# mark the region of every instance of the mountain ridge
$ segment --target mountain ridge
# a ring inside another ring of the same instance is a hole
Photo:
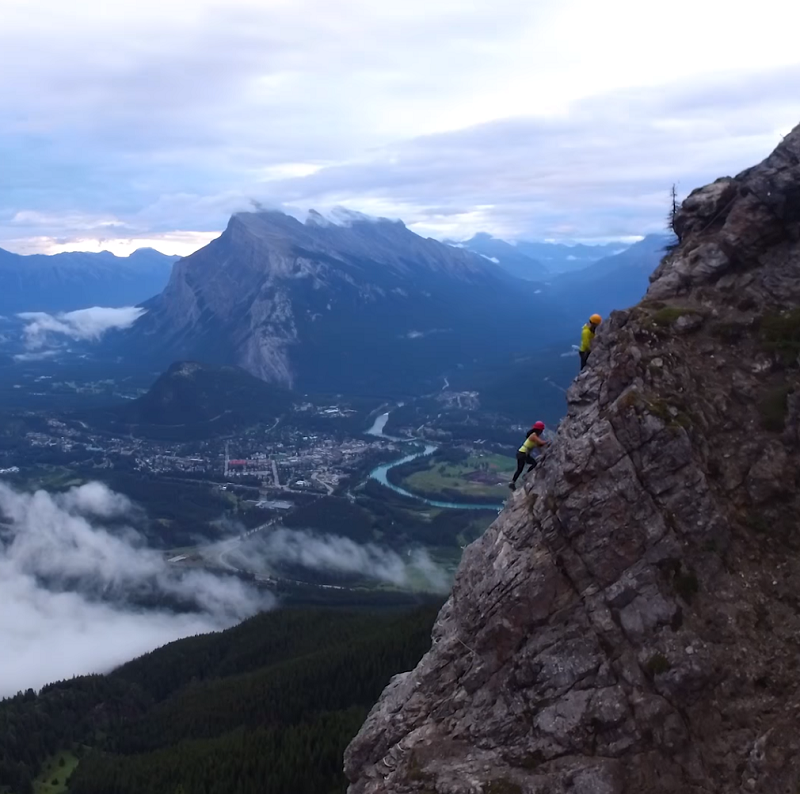
[[[559,243],[528,241],[519,241],[509,242],[485,232],[478,232],[470,239],[462,241],[444,240],[449,245],[476,253],[495,263],[510,274],[522,279],[532,281],[546,281],[553,277],[557,278],[565,274],[588,270],[596,262],[628,249],[631,244],[615,243],[592,245],[580,244],[570,245]]]
[[[22,255],[13,253],[0,248],[0,313],[12,314],[25,311],[66,312],[93,306],[115,307],[135,305],[159,293],[167,282],[172,265],[179,257],[165,255],[151,248],[139,248],[127,257],[119,257],[108,251],[98,252],[67,252],[51,255],[38,254]]]
[[[130,331],[115,335],[111,341],[122,355],[160,354],[165,365],[171,359],[195,359],[210,363],[234,364],[268,382],[315,392],[345,391],[354,388],[375,393],[404,394],[434,387],[446,369],[515,345],[535,327],[566,328],[566,320],[537,293],[535,284],[519,281],[479,256],[415,234],[398,221],[353,219],[343,225],[321,222],[314,215],[305,223],[276,211],[234,214],[222,235],[200,251],[178,262],[163,293],[142,305],[148,311]]]
[[[668,247],[674,240],[674,236],[665,234],[650,234],[623,251],[598,260],[582,270],[560,274],[550,281],[548,294],[556,301],[569,302],[579,313],[582,318],[587,318],[594,313],[606,314],[615,309],[624,309],[639,302],[649,287],[651,275],[666,254]]]
[[[630,247],[630,243],[615,242],[590,245],[579,243],[572,245],[553,243],[520,240],[515,242],[514,247],[522,253],[539,261],[552,272],[564,273],[587,268],[600,259],[620,253]]]
[[[537,259],[527,255],[506,241],[495,237],[490,234],[481,232],[476,234],[470,239],[460,243],[448,242],[451,246],[475,253],[496,264],[507,272],[516,277],[532,281],[540,281],[546,279],[550,274],[550,270]]]
[[[161,374],[146,393],[131,402],[116,406],[100,415],[95,411],[87,420],[111,425],[119,432],[129,433],[134,431],[145,436],[182,435],[188,437],[215,436],[260,423],[270,423],[292,409],[292,396],[288,391],[258,379],[238,367],[208,365],[192,361],[177,361]]]
[[[800,419],[800,125],[759,165],[691,192],[674,224],[681,243],[654,271],[645,300],[630,310],[615,312],[601,327],[590,362],[568,391],[568,413],[544,459],[483,536],[466,549],[451,595],[433,627],[433,648],[413,671],[394,677],[344,757],[351,794],[512,792],[516,794],[677,794],[685,792],[792,792],[800,781],[800,684],[796,672],[800,546],[797,534]]]

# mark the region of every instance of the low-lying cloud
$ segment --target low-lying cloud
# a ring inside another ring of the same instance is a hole
[[[0,697],[76,675],[107,671],[141,654],[181,637],[223,629],[276,604],[275,597],[231,575],[168,564],[163,553],[149,547],[136,528],[146,516],[128,498],[95,481],[61,493],[21,492],[0,481],[0,601],[4,606],[0,613]],[[223,552],[227,567],[261,573],[290,565],[321,573],[356,575],[400,587],[437,593],[448,592],[451,576],[421,548],[400,552],[372,543],[364,544],[339,536],[283,528],[260,534]]]
[[[141,517],[127,498],[93,482],[60,494],[20,492],[0,482],[0,642],[0,697],[75,675],[108,670],[128,660],[181,637],[222,629],[275,604],[275,598],[235,578],[201,570],[181,569],[168,564],[161,553],[149,547],[132,525]]]
[[[27,362],[42,361],[57,356],[59,351],[56,349],[49,349],[45,350],[39,350],[35,352],[21,353],[13,356],[14,360],[22,363]]]
[[[396,551],[373,543],[361,544],[341,536],[281,528],[271,532],[260,535],[238,550],[239,564],[246,566],[268,567],[290,564],[321,573],[355,574],[404,588],[411,588],[440,593],[448,592],[451,577],[433,561],[423,548],[409,550],[402,555]]]
[[[31,312],[21,313],[17,316],[26,323],[23,333],[26,347],[33,351],[51,344],[54,337],[66,337],[75,341],[97,341],[107,332],[113,329],[125,329],[130,327],[142,316],[146,313],[145,309],[130,306],[118,308],[94,307],[64,313],[52,314],[41,312]]]

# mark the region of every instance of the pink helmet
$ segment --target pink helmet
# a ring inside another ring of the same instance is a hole
[[[542,421],[539,421],[535,422],[532,428],[534,430],[542,431],[545,429],[545,425]]]

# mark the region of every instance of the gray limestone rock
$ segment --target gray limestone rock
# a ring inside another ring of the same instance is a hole
[[[432,648],[414,671],[394,678],[347,751],[344,763],[352,794],[771,794],[795,794],[800,788],[800,505],[795,480],[800,464],[800,370],[763,335],[762,320],[800,305],[800,126],[759,166],[695,192],[685,201],[677,224],[683,242],[656,272],[646,302],[626,312],[615,313],[599,332],[591,366],[578,376],[568,394],[569,409],[552,448],[482,537],[466,549],[454,587],[434,630]],[[677,309],[694,308],[703,321],[691,328],[672,328],[652,321],[663,302]],[[783,432],[765,419],[762,407],[771,394],[787,392]]]

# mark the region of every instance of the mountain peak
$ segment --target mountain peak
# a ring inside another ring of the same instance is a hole
[[[568,390],[568,413],[544,459],[482,538],[466,549],[451,596],[438,617],[432,649],[415,670],[394,678],[345,756],[351,794],[408,794],[419,791],[591,794],[794,791],[800,776],[800,682],[796,672],[800,562],[797,517],[800,512],[800,316],[800,127],[761,165],[693,192],[684,203],[676,225],[682,241],[655,273],[647,299],[633,309],[614,313],[601,326],[589,365]]]
[[[519,333],[531,333],[530,320],[521,314],[514,317],[518,332],[509,331],[508,306],[531,300],[544,329],[558,311],[547,309],[531,288],[523,299],[519,285],[485,257],[416,235],[401,222],[370,218],[350,211],[310,212],[305,222],[274,209],[234,214],[222,235],[202,249],[176,263],[168,286],[160,296],[148,303],[148,315],[119,342],[131,354],[161,357],[152,363],[164,366],[167,358],[197,358],[214,363],[234,364],[267,381],[310,390],[353,389],[370,382],[370,390],[423,381],[427,388],[440,381],[441,372],[463,358],[470,360],[513,346]]]
[[[385,217],[371,216],[362,212],[339,206],[334,207],[324,216],[319,212],[313,209],[309,210],[309,219],[312,215],[316,218],[321,219],[331,225],[348,228],[358,224],[392,224],[405,228],[405,224],[401,220],[397,219],[393,220]]]
[[[321,213],[314,209],[310,209],[308,212],[308,216],[305,223],[310,226],[318,226],[325,227],[331,225],[330,221],[324,217]]]
[[[173,363],[156,381],[148,392],[135,400],[116,409],[113,420],[117,426],[137,425],[139,432],[149,434],[178,429],[188,437],[193,433],[219,434],[259,421],[271,421],[290,408],[291,403],[289,393],[258,379],[236,367],[218,367],[195,361],[179,361]]]
[[[136,249],[127,256],[128,260],[146,259],[148,260],[159,259],[165,262],[177,260],[180,256],[164,254],[152,247],[146,246]]]
[[[485,242],[497,240],[492,234],[485,232],[479,232],[475,234],[470,240],[466,241],[467,244],[481,242]]]
[[[336,207],[325,213],[311,208],[302,222],[294,215],[275,209],[237,212],[231,217],[226,232],[233,235],[241,231],[256,237],[269,237],[275,244],[280,237],[285,241],[313,245],[342,246],[361,238],[395,234],[404,231],[410,232],[402,221],[370,216],[341,207]]]
[[[746,170],[734,178],[725,177],[692,192],[683,203],[675,221],[675,229],[683,244],[674,256],[667,258],[653,276],[648,297],[655,299],[682,296],[693,289],[698,297],[706,296],[710,287],[718,294],[729,295],[741,291],[758,293],[754,297],[762,307],[765,301],[795,307],[800,299],[796,262],[787,259],[782,269],[758,267],[771,241],[785,239],[787,225],[798,210],[798,174],[800,170],[800,124],[782,142],[760,165]]]

